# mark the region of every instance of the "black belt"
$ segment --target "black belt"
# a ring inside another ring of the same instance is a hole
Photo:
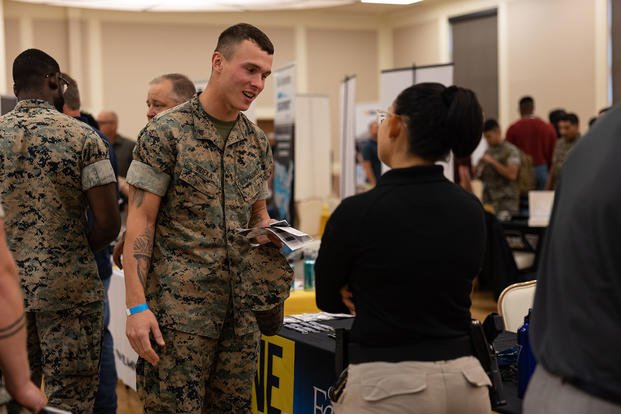
[[[592,396],[605,400],[609,402],[617,405],[621,405],[621,396],[612,392],[608,390],[603,389],[599,386],[591,383],[588,383],[580,379],[574,378],[563,378],[562,381],[570,384],[576,388]]]
[[[468,335],[462,337],[439,340],[424,340],[413,344],[389,346],[370,346],[352,342],[348,344],[349,359],[349,363],[355,364],[371,362],[435,361],[450,360],[466,356],[471,356],[474,354],[470,336]]]

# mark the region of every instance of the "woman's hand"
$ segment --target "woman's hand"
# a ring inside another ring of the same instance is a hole
[[[349,310],[351,314],[355,316],[356,314],[355,305],[353,301],[353,295],[349,288],[347,284],[340,289],[341,296],[343,302]]]

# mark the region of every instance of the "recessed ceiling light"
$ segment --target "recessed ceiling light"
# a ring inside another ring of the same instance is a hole
[[[269,10],[281,10],[304,9],[348,5],[356,2],[356,0],[17,0],[23,2],[68,7],[113,10],[148,11],[227,11],[231,12]]]
[[[360,0],[362,3],[379,4],[403,5],[408,5],[416,3],[423,1],[424,0]]]

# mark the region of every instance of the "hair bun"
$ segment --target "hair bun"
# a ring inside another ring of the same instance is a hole
[[[442,92],[442,98],[444,102],[447,106],[451,105],[459,89],[457,86],[453,85],[448,87]]]

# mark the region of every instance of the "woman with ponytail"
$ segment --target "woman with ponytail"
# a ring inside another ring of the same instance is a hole
[[[333,405],[335,414],[391,413],[464,414],[490,413],[488,393],[489,379],[473,353],[469,332],[471,317],[469,309],[472,281],[481,269],[485,246],[485,223],[483,207],[476,198],[445,178],[441,167],[434,164],[451,153],[459,157],[467,156],[475,149],[481,138],[483,119],[482,110],[473,91],[454,86],[448,87],[434,83],[423,83],[404,89],[387,111],[379,111],[378,155],[391,169],[380,178],[377,186],[368,192],[345,199],[332,215],[326,227],[315,267],[317,304],[323,310],[330,312],[351,312],[355,318],[350,334],[348,375],[344,391]]]

